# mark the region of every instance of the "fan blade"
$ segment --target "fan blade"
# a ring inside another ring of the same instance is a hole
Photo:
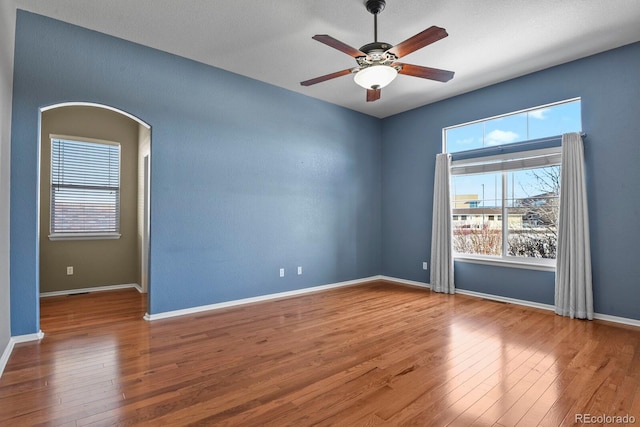
[[[397,72],[400,74],[423,78],[442,82],[446,82],[452,79],[454,75],[454,72],[435,68],[425,67],[409,64],[397,63],[392,64],[393,67],[398,66],[403,67]]]
[[[311,38],[325,44],[338,50],[351,56],[355,58],[360,57],[366,56],[366,54],[328,35],[316,35]]]
[[[435,26],[429,28],[400,43],[387,51],[388,52],[394,54],[398,58],[405,56],[419,49],[448,36],[448,34],[445,29]]]
[[[367,89],[366,101],[368,102],[372,102],[377,100],[380,99],[381,93],[381,89]]]
[[[323,82],[328,80],[346,75],[351,74],[351,69],[347,69],[329,74],[312,79],[301,82],[300,84],[304,86],[308,86]]]

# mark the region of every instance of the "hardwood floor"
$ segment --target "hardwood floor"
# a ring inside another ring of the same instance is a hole
[[[41,326],[46,335],[42,342],[17,344],[0,381],[0,426],[53,425],[179,425],[366,426],[385,425],[454,426],[573,425],[577,414],[633,416],[640,425],[640,329],[598,321],[570,320],[545,311],[458,295],[441,295],[425,290],[379,282],[151,322],[142,321],[146,299],[134,290],[127,290],[41,299]]]

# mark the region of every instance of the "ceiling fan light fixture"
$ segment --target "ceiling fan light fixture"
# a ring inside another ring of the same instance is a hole
[[[395,79],[398,73],[398,71],[393,67],[385,65],[375,65],[361,69],[355,74],[354,79],[355,83],[366,89],[380,89],[385,87]]]

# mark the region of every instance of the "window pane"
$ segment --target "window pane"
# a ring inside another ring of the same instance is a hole
[[[581,100],[565,102],[519,113],[511,114],[466,125],[445,129],[446,151],[450,153],[495,146],[561,135],[568,132],[581,132]]]
[[[63,140],[53,138],[52,143],[51,174],[51,233],[106,233],[119,231],[120,161],[120,145],[91,142]]]
[[[516,171],[507,173],[507,193],[505,199],[508,217],[508,240],[507,255],[519,257],[546,258],[556,259],[556,253],[560,167],[556,166]]]
[[[481,148],[483,147],[483,123],[477,123],[445,130],[445,138],[447,146],[445,151],[451,153]]]
[[[535,110],[528,112],[529,139],[536,139],[551,136],[560,135],[564,133],[581,131],[581,104],[579,100],[573,102],[560,104]]]
[[[485,121],[484,147],[487,147],[512,143],[519,142],[527,140],[527,113],[521,113],[498,118],[491,120]]]
[[[84,189],[61,187],[53,189],[52,198],[52,221],[51,228],[52,232],[78,233],[97,232],[117,232],[119,228],[118,201],[119,190]]]
[[[453,242],[454,252],[468,254],[475,254],[500,256],[502,252],[502,240],[501,221],[498,216],[502,214],[502,173],[497,173],[460,176],[452,177],[452,213],[454,218],[453,225]]]

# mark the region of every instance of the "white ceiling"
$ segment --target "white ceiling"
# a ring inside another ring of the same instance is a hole
[[[357,65],[352,57],[311,39],[314,34],[327,34],[356,48],[373,41],[373,17],[364,7],[365,0],[179,0],[15,0],[19,8],[48,16],[175,54],[381,118],[525,74],[640,40],[640,0],[387,0],[386,9],[378,16],[378,39],[395,45],[432,25],[445,27],[448,37],[402,58],[402,62],[451,70],[456,73],[452,81],[442,83],[401,75],[382,91],[382,99],[372,103],[365,102],[365,90],[355,84],[350,75],[304,88],[298,82]]]

